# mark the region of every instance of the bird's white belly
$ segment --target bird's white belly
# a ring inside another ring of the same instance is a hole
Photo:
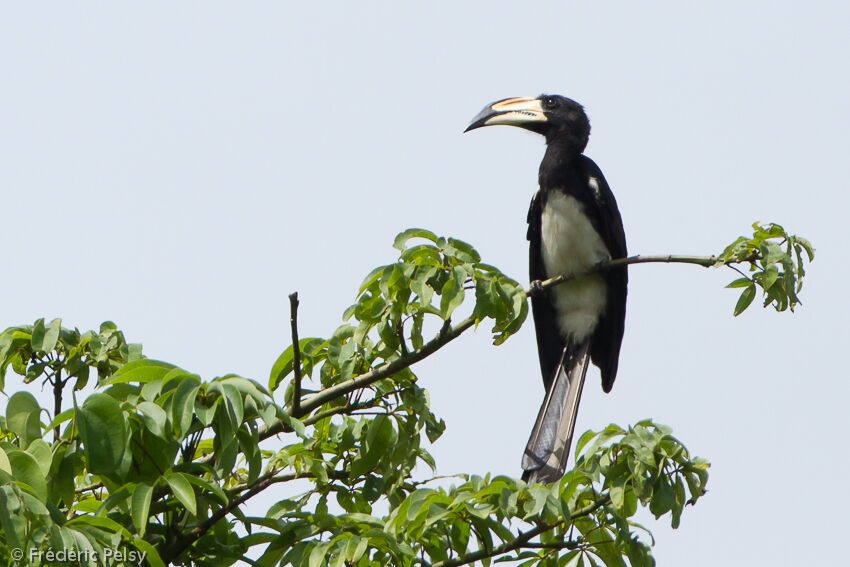
[[[599,262],[610,259],[610,254],[602,239],[596,231],[585,214],[583,205],[574,198],[554,190],[549,196],[542,212],[541,235],[541,253],[547,277],[562,275],[568,276],[587,271]],[[601,275],[595,274],[558,285],[551,290],[560,330],[564,336],[580,342],[592,334],[606,306],[606,284]]]

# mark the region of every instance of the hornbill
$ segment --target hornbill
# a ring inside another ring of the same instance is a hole
[[[624,228],[615,199],[599,167],[583,153],[589,138],[590,124],[582,106],[573,100],[557,95],[542,95],[536,98],[507,98],[488,105],[473,120],[465,131],[492,125],[517,126],[545,136],[547,148],[539,169],[539,189],[532,200],[528,214],[528,231],[532,304],[541,370],[546,394],[522,459],[523,479],[530,483],[556,481],[565,473],[582,388],[589,360],[600,369],[603,390],[609,393],[615,379],[624,326],[627,286],[627,269],[623,267],[580,277],[544,290],[540,281],[559,275],[574,276],[590,271],[601,262],[627,256]]]

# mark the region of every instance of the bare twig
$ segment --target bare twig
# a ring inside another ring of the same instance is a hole
[[[291,316],[290,319],[293,350],[293,366],[294,378],[291,411],[292,415],[300,415],[301,387],[302,372],[301,367],[301,358],[300,347],[297,328],[297,311],[299,303],[297,291],[289,295]]]
[[[582,277],[633,264],[652,263],[684,263],[697,265],[705,267],[717,266],[718,261],[717,256],[668,255],[635,255],[625,258],[620,258],[599,263],[585,272],[569,276],[559,275],[540,282],[540,288],[545,289]],[[531,294],[535,291],[530,288],[525,293]],[[734,261],[726,263],[727,265],[740,262]]]
[[[62,410],[62,394],[64,383],[61,378],[61,365],[54,371],[53,378],[54,410],[54,420],[58,417]],[[54,443],[59,441],[60,435],[60,426],[57,424],[54,429]]]

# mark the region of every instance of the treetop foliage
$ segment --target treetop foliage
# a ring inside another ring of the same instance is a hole
[[[87,333],[62,327],[60,319],[9,328],[0,335],[0,390],[7,392],[9,369],[26,383],[41,381],[53,395],[53,408],[44,408],[24,389],[10,395],[0,427],[0,564],[45,564],[37,549],[90,550],[102,559],[109,548],[143,552],[146,564],[228,565],[241,560],[260,566],[381,565],[446,567],[513,559],[524,565],[653,565],[650,534],[632,519],[640,506],[678,526],[683,510],[706,493],[708,462],[692,456],[667,427],[645,420],[624,429],[616,425],[582,435],[575,448],[575,467],[556,484],[531,486],[508,476],[434,476],[437,467],[426,447],[442,435],[446,425],[430,408],[428,394],[410,367],[472,327],[487,321],[497,345],[518,331],[528,315],[527,290],[481,258],[470,244],[414,228],[397,236],[398,260],[369,272],[338,328],[328,337],[301,338],[285,349],[272,367],[267,384],[232,374],[206,380],[173,364],[146,358],[110,321]],[[736,240],[720,256],[697,258],[696,265],[747,264],[751,273],[729,285],[754,296],[757,286],[778,310],[795,307],[802,284],[804,255],[814,257],[810,244],[775,225],[756,225],[753,237]],[[264,515],[247,515],[247,502],[266,502]],[[292,335],[297,337],[297,298],[293,298]],[[475,300],[461,317],[459,309],[470,296]],[[736,314],[750,304],[742,295]],[[262,498],[273,485],[275,498]]]

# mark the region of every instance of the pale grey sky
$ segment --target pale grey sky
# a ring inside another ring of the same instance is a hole
[[[467,240],[491,263],[526,281],[525,216],[543,149],[542,139],[515,129],[493,128],[464,135],[460,132],[485,103],[508,96],[560,93],[584,103],[594,126],[587,152],[601,167],[619,201],[632,253],[715,253],[758,220],[778,222],[813,241],[818,253],[802,296],[804,305],[793,315],[754,308],[735,320],[731,314],[737,293],[722,288],[734,274],[684,266],[641,265],[632,269],[626,332],[616,385],[604,396],[592,370],[580,411],[578,431],[650,417],[670,425],[693,452],[712,461],[708,496],[686,512],[678,531],[644,517],[656,536],[659,565],[771,565],[832,564],[843,556],[850,462],[846,448],[847,397],[846,219],[850,112],[848,7],[839,2],[604,3],[431,2],[427,6],[385,2],[77,3],[5,3],[0,10],[0,168],[3,210],[0,234],[6,259],[0,286],[0,326],[30,323],[40,315],[86,329],[112,318],[148,356],[168,360],[209,378],[232,371],[265,382],[271,365],[288,340],[288,292],[300,291],[302,336],[328,335],[369,269],[394,260],[393,236],[414,225]],[[483,328],[415,368],[449,430],[433,449],[441,472],[519,474],[519,458],[542,396],[531,323],[505,345],[493,348]]]

